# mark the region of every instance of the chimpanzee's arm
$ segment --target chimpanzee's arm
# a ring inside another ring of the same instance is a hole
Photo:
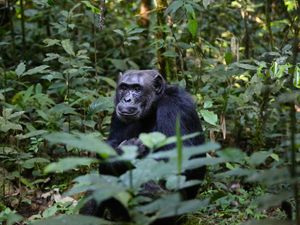
[[[111,124],[110,133],[107,142],[112,148],[114,148],[117,154],[121,156],[122,152],[119,146],[122,141],[126,140],[126,132],[127,128],[126,124],[122,123],[116,116],[114,112],[111,120]],[[130,162],[126,161],[117,161],[111,162],[102,161],[99,165],[99,173],[105,175],[119,176],[121,175],[133,167]]]
[[[193,134],[191,133],[202,132],[199,136],[184,141],[184,146],[195,146],[204,143],[204,136],[202,130],[201,123],[196,111],[195,106],[191,98],[185,91],[171,87],[171,88],[166,90],[170,94],[167,95],[159,102],[156,123],[156,130],[168,136],[172,136],[176,135],[176,122],[177,118],[180,118],[180,127],[182,135]],[[202,180],[205,174],[205,167],[203,167],[185,171],[184,174],[188,180],[197,179]],[[195,197],[199,188],[199,184],[188,188],[186,188],[181,191],[185,199],[191,199]],[[167,150],[176,147],[170,145],[160,150]],[[195,157],[201,157],[201,155]]]

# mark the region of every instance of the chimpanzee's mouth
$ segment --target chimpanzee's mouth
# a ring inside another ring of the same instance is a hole
[[[119,112],[119,115],[124,116],[134,116],[138,114],[138,112],[131,113],[125,112]]]
[[[123,121],[126,122],[131,121],[136,119],[138,114],[138,111],[136,111],[132,113],[125,112],[121,112],[118,110],[116,110],[117,117]]]

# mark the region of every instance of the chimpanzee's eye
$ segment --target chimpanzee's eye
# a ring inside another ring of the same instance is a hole
[[[127,86],[123,84],[122,83],[119,87],[120,90],[123,91],[127,90]]]
[[[133,87],[134,91],[139,92],[142,90],[141,86],[137,85],[136,85]]]

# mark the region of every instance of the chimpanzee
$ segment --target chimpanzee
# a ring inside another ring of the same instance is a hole
[[[176,119],[180,117],[180,122],[181,134],[185,135],[198,132],[202,134],[195,137],[184,141],[185,146],[201,145],[204,141],[204,138],[199,118],[196,111],[195,106],[191,97],[187,92],[177,86],[167,85],[161,74],[155,70],[130,70],[120,75],[116,91],[115,104],[115,109],[112,117],[110,133],[107,142],[115,149],[118,154],[122,154],[121,146],[126,145],[138,145],[139,157],[143,157],[147,154],[147,150],[138,138],[139,134],[157,131],[169,136],[174,136],[176,132]],[[105,207],[115,208],[119,214],[125,214],[121,216],[130,219],[125,211],[121,209],[116,199],[109,199],[102,203],[101,206],[97,206],[96,201],[91,201],[82,208],[81,214],[97,216],[101,217]],[[100,174],[119,176],[124,173],[129,169],[128,162],[121,161],[112,163],[101,162],[99,168]],[[188,180],[195,179],[203,179],[205,172],[205,167],[195,169],[186,171],[184,174]],[[184,199],[191,199],[196,196],[199,186],[193,186],[184,190]],[[169,150],[175,146],[169,145],[157,150],[158,151]],[[161,221],[153,224],[172,224],[165,221]]]

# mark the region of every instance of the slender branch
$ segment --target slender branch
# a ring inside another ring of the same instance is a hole
[[[274,48],[273,39],[273,35],[271,27],[271,18],[270,14],[272,9],[271,6],[272,0],[267,0],[265,6],[266,23],[267,29],[268,29],[269,37],[269,43],[272,51]]]

